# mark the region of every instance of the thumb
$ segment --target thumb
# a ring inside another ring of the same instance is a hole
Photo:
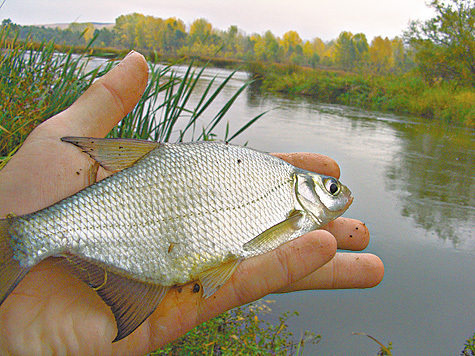
[[[147,84],[148,74],[148,67],[144,58],[141,54],[132,51],[113,69],[108,73],[94,82],[88,89],[71,107],[46,122],[51,125],[58,125],[54,131],[61,136],[80,136],[103,137],[125,116],[132,110],[142,95]]]
[[[7,213],[23,214],[38,210],[80,190],[90,183],[86,176],[94,162],[74,146],[61,142],[60,138],[66,136],[82,136],[103,137],[128,113],[133,109],[146,87],[148,74],[148,66],[143,56],[132,51],[123,61],[108,73],[94,82],[79,99],[66,110],[47,120],[33,130],[18,151],[1,171],[0,188],[0,216]],[[84,172],[80,176],[74,172]]]

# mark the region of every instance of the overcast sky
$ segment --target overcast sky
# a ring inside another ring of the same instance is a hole
[[[296,30],[304,40],[319,37],[325,40],[336,39],[341,31],[366,34],[369,40],[378,35],[392,37],[400,35],[407,27],[409,20],[424,19],[430,18],[434,12],[425,5],[426,0],[259,0],[165,0],[6,0],[0,11],[0,19],[10,18],[13,22],[21,25],[80,22],[108,22],[113,23],[118,16],[135,12],[162,18],[175,17],[180,18],[188,25],[196,18],[206,18],[215,28],[226,29],[231,25],[236,25],[248,35],[255,32],[261,34],[268,30],[279,36],[290,30]]]

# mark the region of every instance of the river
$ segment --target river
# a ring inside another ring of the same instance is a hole
[[[297,310],[301,316],[290,319],[290,329],[298,340],[303,329],[322,335],[321,343],[307,346],[305,355],[376,355],[379,346],[367,337],[353,335],[352,332],[365,332],[387,345],[390,340],[394,347],[393,355],[459,355],[466,339],[475,333],[475,131],[421,120],[336,105],[322,104],[306,98],[292,98],[261,94],[248,89],[238,99],[226,117],[232,129],[237,129],[246,121],[264,111],[269,112],[234,142],[240,144],[247,142],[250,147],[272,152],[310,151],[330,155],[340,164],[342,175],[341,180],[352,189],[355,200],[345,216],[362,220],[370,229],[371,241],[366,251],[377,254],[383,260],[386,270],[384,280],[377,288],[362,290],[307,291],[266,297],[277,301],[272,307],[276,313]],[[246,73],[237,73],[209,113],[210,118],[247,79]],[[204,81],[216,75],[221,79],[230,73],[226,70],[210,69]]]

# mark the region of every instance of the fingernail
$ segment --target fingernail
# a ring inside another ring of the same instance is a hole
[[[132,50],[123,58],[125,59],[134,53],[136,52],[133,50]]]

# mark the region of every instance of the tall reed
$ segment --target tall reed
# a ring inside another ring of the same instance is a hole
[[[3,28],[0,32],[0,47],[2,51],[0,58],[0,157],[4,158],[10,156],[21,144],[32,129],[45,120],[66,108],[74,102],[94,80],[98,76],[102,75],[112,67],[111,63],[103,67],[87,70],[88,60],[87,55],[75,55],[71,53],[61,54],[55,52],[53,43],[34,44],[28,41],[19,41],[17,37],[11,37],[8,28]]]
[[[106,74],[113,66],[113,62],[108,62],[104,65],[88,71],[89,55],[75,55],[71,52],[61,54],[56,52],[54,43],[35,44],[29,41],[20,41],[9,33],[8,28],[3,28],[0,33],[0,47],[2,51],[0,59],[0,170],[35,126],[72,104],[92,83],[97,77]],[[219,110],[210,121],[201,128],[197,126],[234,75],[235,71],[218,84],[217,76],[209,82],[201,94],[196,94],[196,88],[206,70],[206,66],[198,70],[191,63],[182,76],[171,66],[150,65],[150,78],[144,94],[135,108],[110,133],[110,137],[150,139],[164,142],[172,140],[207,140],[216,137],[216,128],[238,97],[243,93],[250,83],[243,84]],[[221,139],[229,141],[235,138],[263,115],[263,113],[251,119],[242,127],[232,134],[227,130]],[[193,106],[192,101],[198,103]]]
[[[173,66],[150,65],[149,83],[142,97],[134,110],[117,125],[109,135],[112,137],[148,139],[162,142],[192,140],[210,140],[217,136],[216,131],[217,126],[224,120],[226,114],[236,100],[249,86],[250,82],[245,83],[237,89],[210,120],[201,120],[208,112],[214,102],[227,86],[237,71],[232,72],[219,83],[217,76],[213,77],[205,87],[200,90],[200,95],[195,92],[208,66],[196,69],[192,62],[181,76]],[[228,125],[223,137],[219,138],[230,142],[266,113],[262,113],[251,119],[234,133],[230,133]],[[197,127],[201,123],[203,127]],[[193,100],[197,104],[192,104]]]

